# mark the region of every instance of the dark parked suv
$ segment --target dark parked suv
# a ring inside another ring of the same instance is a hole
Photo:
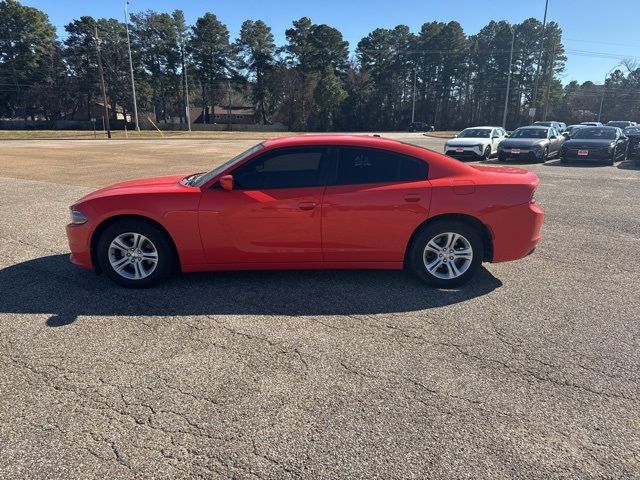
[[[640,126],[632,126],[628,127],[624,130],[624,134],[628,137],[627,154],[627,158],[634,160],[636,164],[640,164]]]
[[[628,121],[610,121],[605,125],[607,126],[620,128],[624,130],[626,128],[632,126],[637,126],[636,122]]]
[[[427,123],[421,122],[414,122],[410,123],[407,130],[410,132],[432,132],[435,130],[434,126],[426,124]]]

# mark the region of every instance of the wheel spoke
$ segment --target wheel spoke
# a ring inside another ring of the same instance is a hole
[[[455,262],[452,261],[447,264],[449,267],[450,271],[452,271],[454,277],[457,277],[461,275],[461,272],[456,265]]]
[[[144,277],[143,272],[140,265],[140,262],[133,261],[134,273],[134,277],[135,279],[139,279]]]
[[[122,251],[128,251],[131,247],[126,245],[119,236],[117,238],[113,240],[111,246]]]
[[[140,234],[134,233],[133,236],[133,248],[139,248],[142,236]]]
[[[439,268],[442,263],[442,259],[440,258],[436,258],[434,261],[426,265],[427,270],[433,273],[435,271]]]
[[[449,262],[445,264],[447,269],[448,277],[451,278],[455,278],[456,276],[452,268],[452,264],[453,263]]]
[[[461,250],[454,250],[453,255],[456,258],[460,258],[467,259],[471,260],[472,256],[472,249],[468,248],[467,249]]]
[[[112,261],[111,263],[114,269],[117,271],[121,270],[126,267],[127,264],[129,264],[130,260],[128,257],[123,257],[115,261]]]

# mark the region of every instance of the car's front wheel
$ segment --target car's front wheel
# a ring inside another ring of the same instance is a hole
[[[97,259],[101,268],[112,280],[120,285],[131,288],[141,288],[153,285],[164,279],[171,273],[174,263],[174,255],[172,247],[165,233],[152,223],[130,219],[123,219],[112,224],[103,232],[98,241],[97,248]]]
[[[455,220],[444,220],[428,225],[418,233],[412,244],[408,261],[413,272],[421,279],[428,284],[439,288],[455,288],[469,281],[481,266],[484,254],[483,244],[480,236],[475,228],[463,222]]]
[[[483,156],[484,160],[490,160],[491,156],[491,146],[487,145],[484,151],[484,152]]]

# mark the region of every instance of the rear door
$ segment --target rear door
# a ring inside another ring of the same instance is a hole
[[[336,169],[325,191],[322,210],[323,258],[329,262],[402,262],[408,241],[415,228],[427,218],[431,194],[428,179],[428,164],[424,161],[387,150],[359,147],[342,147],[338,149]]]

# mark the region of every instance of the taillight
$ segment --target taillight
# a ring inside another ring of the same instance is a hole
[[[536,203],[535,195],[536,189],[534,188],[532,192],[530,200],[530,204],[532,204]]]

